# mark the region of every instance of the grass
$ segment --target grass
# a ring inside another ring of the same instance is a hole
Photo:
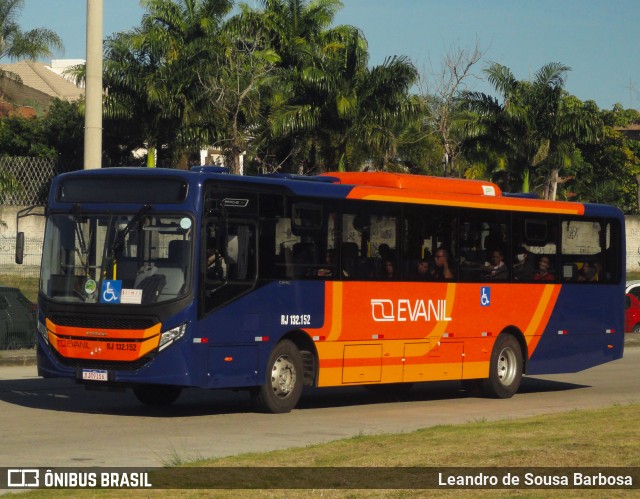
[[[537,468],[542,467],[640,467],[640,426],[637,421],[640,403],[586,411],[574,411],[513,420],[438,426],[402,434],[371,436],[359,435],[352,438],[320,445],[262,453],[253,453],[217,459],[200,460],[180,465],[173,473],[185,475],[184,487],[189,487],[203,470],[190,471],[188,467],[229,467],[224,473],[234,473],[242,480],[255,479],[256,472],[252,467],[308,467],[414,467],[441,468],[445,472],[447,467],[484,467],[496,470],[505,467]],[[299,490],[268,489],[254,490],[190,490],[186,489],[127,491],[127,495],[134,497],[284,497],[290,498],[331,497],[435,497],[484,496],[488,491],[439,489],[417,490],[408,489],[402,490],[323,489]],[[618,489],[602,490],[551,490],[537,489],[503,490],[491,490],[492,495],[507,497],[547,497],[560,494],[565,497],[627,497],[633,492]],[[122,496],[122,490],[86,491],[74,490],[74,497],[90,497],[113,498]],[[35,491],[27,497],[68,497],[68,491]],[[291,473],[305,473],[294,469]]]
[[[2,277],[1,284],[7,287],[14,287],[19,288],[26,297],[31,301],[35,303],[37,302],[37,298],[39,286],[39,277],[28,277],[16,275],[6,275]]]

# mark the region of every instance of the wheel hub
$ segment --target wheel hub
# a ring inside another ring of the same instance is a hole
[[[292,391],[296,384],[296,373],[294,365],[287,356],[280,356],[274,363],[271,375],[271,383],[275,395],[280,398],[286,398]]]
[[[514,351],[510,348],[505,348],[500,353],[497,364],[498,377],[502,385],[508,386],[514,381],[516,374],[517,360]]]

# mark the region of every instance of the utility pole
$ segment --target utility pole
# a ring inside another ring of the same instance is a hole
[[[86,74],[85,101],[86,105],[85,114],[84,159],[84,169],[94,169],[101,168],[102,146],[102,71],[103,0],[87,0],[86,41]]]

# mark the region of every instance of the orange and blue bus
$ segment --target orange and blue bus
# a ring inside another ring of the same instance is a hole
[[[191,170],[119,168],[72,172],[54,178],[48,198],[38,306],[38,375],[71,378],[92,388],[131,389],[142,403],[164,405],[175,401],[183,388],[246,389],[264,411],[287,412],[295,407],[304,387],[368,385],[400,390],[418,382],[458,380],[468,389],[503,399],[516,394],[523,375],[575,372],[623,357],[624,327],[624,217],[618,209],[604,205],[544,201],[524,195],[509,195],[491,182],[373,172],[345,172],[308,176],[290,175],[236,176],[216,167],[196,167]]]

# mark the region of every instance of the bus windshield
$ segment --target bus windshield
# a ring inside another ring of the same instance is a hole
[[[183,296],[189,288],[189,278],[192,266],[191,248],[193,220],[187,215],[153,215],[151,206],[147,205],[137,212],[125,214],[93,214],[78,212],[50,215],[47,219],[43,252],[41,290],[45,296],[58,301],[112,304],[150,304],[174,299]]]

